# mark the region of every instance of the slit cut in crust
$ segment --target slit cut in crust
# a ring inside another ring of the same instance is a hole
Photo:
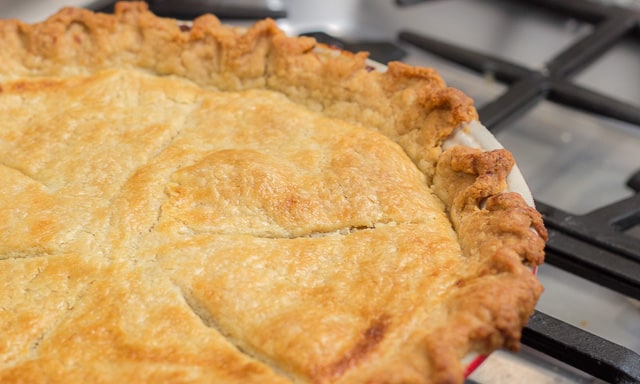
[[[435,70],[391,62],[384,74],[366,66],[366,54],[331,50],[306,37],[288,37],[267,19],[245,30],[222,25],[214,15],[201,16],[187,29],[178,21],[154,16],[143,3],[121,2],[112,16],[69,7],[33,26],[16,20],[0,20],[0,182],[0,276],[5,292],[0,298],[0,381],[4,383],[48,380],[68,382],[169,382],[462,383],[465,370],[460,361],[467,353],[487,353],[498,348],[518,349],[521,331],[543,289],[529,268],[543,263],[546,234],[540,214],[516,193],[503,192],[514,161],[508,150],[482,151],[461,146],[442,151],[442,143],[458,128],[478,118],[471,99],[447,86]]]

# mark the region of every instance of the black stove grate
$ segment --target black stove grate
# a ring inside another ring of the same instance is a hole
[[[592,375],[608,382],[630,384],[640,382],[640,360],[635,352],[611,342],[593,335],[573,326],[537,311],[531,318],[527,327],[523,330],[522,340],[526,344],[572,366],[579,368]]]
[[[574,84],[571,76],[605,53],[624,37],[638,38],[640,27],[640,12],[581,0],[519,0],[528,6],[544,7],[596,25],[592,32],[551,59],[542,71],[533,70],[500,58],[461,47],[409,31],[400,31],[399,39],[483,74],[489,72],[498,80],[507,84],[508,88],[502,95],[479,109],[480,121],[493,132],[509,128],[511,122],[544,99],[640,126],[640,108],[636,107]],[[546,262],[635,299],[640,299],[640,239],[630,235],[627,231],[640,225],[640,169],[626,182],[637,194],[583,215],[574,215],[540,201],[535,202],[543,216],[550,235],[546,250]],[[631,350],[586,332],[540,312],[535,312],[523,334],[523,343],[607,382],[640,383],[640,356]],[[398,5],[405,6],[419,2],[416,0],[397,0]]]

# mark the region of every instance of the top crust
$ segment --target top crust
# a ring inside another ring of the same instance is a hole
[[[175,20],[155,17],[143,3],[122,2],[112,16],[67,7],[44,22],[30,25],[13,20],[0,21],[0,181],[6,186],[0,194],[0,279],[7,294],[0,297],[0,382],[113,382],[154,381],[179,382],[454,383],[464,381],[460,359],[470,352],[487,353],[498,348],[518,349],[521,331],[543,289],[529,268],[543,262],[546,234],[540,214],[515,193],[503,193],[514,160],[507,150],[485,152],[458,146],[443,152],[442,143],[454,130],[478,117],[470,98],[447,86],[434,70],[390,62],[386,73],[369,70],[365,54],[334,51],[308,38],[287,37],[268,19],[246,30],[224,26],[212,15],[201,16],[186,30]]]

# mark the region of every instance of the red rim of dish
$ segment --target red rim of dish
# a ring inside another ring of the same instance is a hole
[[[465,378],[466,378],[472,374],[488,357],[488,355],[479,355],[469,363],[465,369],[465,375],[464,373]]]

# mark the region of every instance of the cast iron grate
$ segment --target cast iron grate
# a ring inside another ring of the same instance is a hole
[[[400,31],[399,39],[481,73],[490,70],[496,79],[507,84],[509,89],[479,110],[480,120],[493,132],[508,128],[510,122],[544,99],[640,126],[640,109],[572,83],[571,76],[588,65],[626,37],[638,38],[640,27],[640,12],[583,0],[519,0],[529,7],[542,7],[594,24],[594,30],[551,59],[542,70],[533,70],[500,58],[447,43],[409,31]],[[625,182],[637,193],[632,196],[583,215],[574,215],[540,201],[535,202],[543,216],[550,236],[546,251],[549,263],[635,299],[640,299],[640,239],[629,234],[629,230],[640,226],[640,169]],[[535,312],[523,334],[524,343],[546,354],[608,382],[640,383],[640,356],[631,350],[586,332],[540,312]],[[400,7],[415,4],[421,0],[395,0]]]

